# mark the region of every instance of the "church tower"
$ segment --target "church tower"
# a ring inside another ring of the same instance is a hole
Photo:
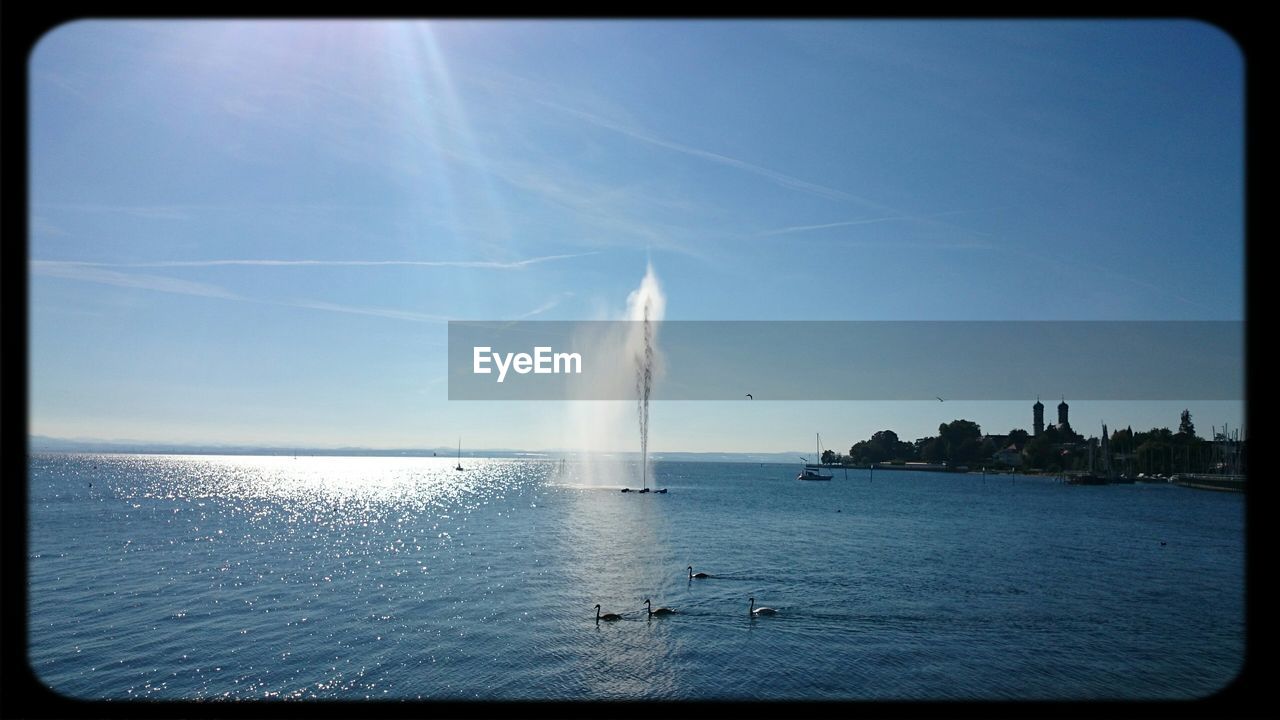
[[[1057,407],[1058,413],[1058,426],[1069,426],[1068,417],[1068,411],[1069,407],[1064,398]]]
[[[1044,431],[1044,406],[1037,396],[1037,400],[1033,407],[1033,433],[1036,437]]]

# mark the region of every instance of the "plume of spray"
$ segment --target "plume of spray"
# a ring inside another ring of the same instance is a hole
[[[598,357],[613,370],[601,380],[609,386],[608,394],[613,396],[626,395],[633,387],[636,401],[633,411],[628,412],[624,401],[579,401],[572,404],[572,443],[585,451],[585,479],[589,484],[630,485],[636,478],[646,488],[648,475],[649,402],[655,382],[662,376],[662,358],[657,342],[658,329],[665,312],[665,298],[653,269],[650,264],[638,287],[628,294],[625,314],[609,313],[607,319],[630,321],[608,325],[608,332],[583,340],[583,346],[598,348],[592,357]],[[630,453],[635,451],[637,423],[639,432],[640,467],[633,477],[624,471],[624,464],[608,457],[615,452]],[[589,393],[602,388],[582,388]]]
[[[663,317],[665,310],[665,298],[650,263],[639,287],[628,296],[628,336],[627,348],[633,361],[637,406],[637,413],[640,447],[640,464],[642,480],[642,487],[646,487],[649,467],[648,452],[649,422],[649,401],[658,366],[657,361],[656,336],[657,324]]]
[[[635,356],[637,408],[641,454],[642,487],[647,487],[648,465],[648,440],[649,402],[653,379],[654,353],[654,337],[653,326],[650,320],[650,312],[652,297],[644,297],[642,306],[641,333],[642,350]],[[652,268],[650,267],[646,279],[652,277]]]

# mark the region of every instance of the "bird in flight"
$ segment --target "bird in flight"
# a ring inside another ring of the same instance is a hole
[[[746,397],[750,398],[748,399],[753,399],[753,398],[752,394],[748,393],[747,395],[746,393]]]
[[[943,398],[936,396],[935,396],[940,402],[944,402]]]

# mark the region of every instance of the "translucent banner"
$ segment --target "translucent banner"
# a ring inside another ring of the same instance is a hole
[[[1065,396],[1080,400],[1244,400],[1244,323],[1237,321],[728,321],[541,321],[463,322],[449,322],[449,399],[459,400],[632,400],[647,394],[651,400],[1021,400]]]

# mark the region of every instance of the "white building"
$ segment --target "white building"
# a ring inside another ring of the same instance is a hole
[[[1018,450],[1014,444],[1010,444],[1008,447],[995,453],[994,458],[995,462],[1010,466],[1020,466],[1022,463],[1022,455]]]

